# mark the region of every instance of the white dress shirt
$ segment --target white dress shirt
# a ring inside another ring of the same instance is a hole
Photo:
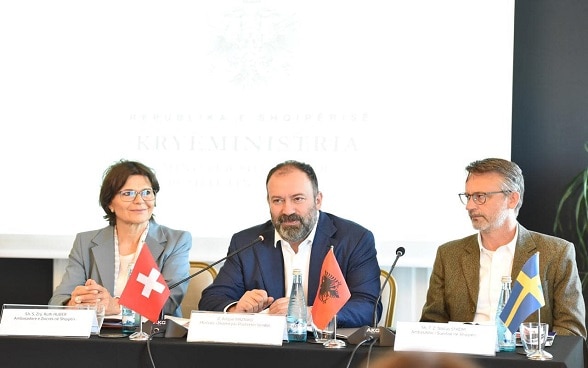
[[[513,260],[518,232],[518,226],[514,236],[510,242],[500,247],[495,251],[488,250],[482,246],[481,237],[478,233],[478,241],[480,248],[480,282],[476,313],[475,312],[474,322],[495,322],[498,301],[502,284],[502,276],[511,276]]]

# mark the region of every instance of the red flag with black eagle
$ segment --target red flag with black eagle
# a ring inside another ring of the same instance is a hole
[[[131,274],[120,297],[119,303],[133,310],[153,322],[157,322],[160,316],[161,311],[170,294],[169,288],[164,278],[161,274],[146,243],[141,250]]]
[[[324,260],[321,268],[319,288],[314,301],[312,309],[312,320],[315,326],[319,329],[324,329],[330,321],[350,298],[351,296],[350,292],[334,254],[333,247],[331,247]]]

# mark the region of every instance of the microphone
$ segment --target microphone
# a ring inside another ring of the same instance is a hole
[[[167,287],[171,290],[184,282],[208,270],[217,264],[249,248],[259,242],[263,242],[264,238],[261,234],[257,238],[245,246],[234,251],[229,254],[223,258],[218,260],[204,268],[185,278]]]
[[[145,329],[152,331],[152,334],[158,334],[165,333],[165,337],[182,337],[188,332],[185,328],[170,320],[164,319],[163,312],[158,322],[152,323],[148,321],[144,322]],[[208,270],[217,264],[229,258],[230,258],[260,242],[263,242],[265,238],[261,235],[260,235],[245,246],[230,253],[226,256],[210,264],[206,267],[173,284],[168,286],[170,290],[178,286],[196,276]]]
[[[362,342],[369,341],[378,340],[378,346],[394,346],[395,335],[390,329],[384,326],[377,327],[377,306],[382,297],[383,292],[389,280],[399,258],[405,254],[405,247],[398,247],[396,251],[396,257],[381,288],[377,299],[374,306],[373,321],[373,327],[365,326],[360,328],[349,336],[347,340],[351,344],[358,344]]]

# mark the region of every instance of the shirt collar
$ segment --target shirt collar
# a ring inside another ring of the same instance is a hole
[[[515,234],[513,238],[509,242],[499,248],[506,247],[511,255],[515,255],[514,254],[516,248],[516,244],[518,237],[518,232],[519,228],[517,225],[515,229]],[[490,251],[483,247],[480,233],[478,231],[478,243],[480,250],[481,253],[486,252],[490,252]]]

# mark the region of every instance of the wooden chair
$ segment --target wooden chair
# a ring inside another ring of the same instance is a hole
[[[385,270],[381,270],[380,275],[381,287],[384,286],[381,299],[383,307],[382,315],[378,324],[378,326],[382,326],[386,327],[391,328],[394,320],[395,306],[396,302],[397,288],[397,284],[395,279],[393,275],[388,278],[389,273]]]
[[[190,318],[191,310],[197,310],[199,301],[201,297],[202,290],[212,283],[217,274],[216,268],[211,267],[207,271],[195,276],[190,279],[187,291],[181,304],[182,314],[183,318]],[[204,262],[190,262],[190,275],[191,275],[209,266],[209,264]]]

